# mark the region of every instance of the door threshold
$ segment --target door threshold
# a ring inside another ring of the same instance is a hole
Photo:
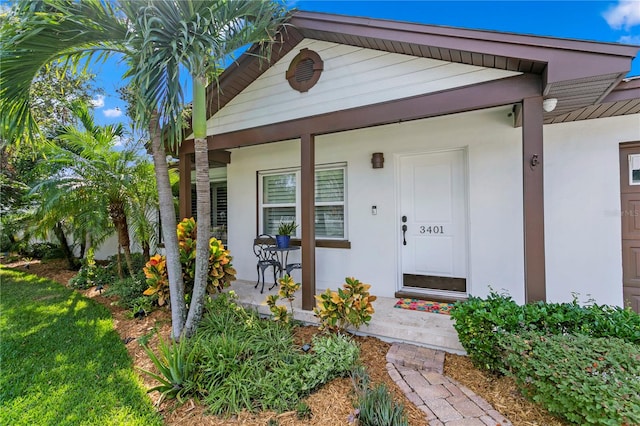
[[[429,293],[417,291],[413,291],[405,289],[401,289],[403,290],[396,291],[394,295],[397,298],[409,298],[421,300],[425,300],[438,302],[445,303],[454,303],[458,301],[464,302],[468,299],[467,295],[463,293],[458,295],[454,294],[444,294],[440,292],[436,293]]]

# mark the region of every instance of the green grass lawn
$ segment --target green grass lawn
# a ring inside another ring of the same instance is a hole
[[[52,281],[5,269],[0,269],[0,425],[161,425],[162,421],[133,370],[132,363],[122,342],[114,330],[110,313],[102,306]]]

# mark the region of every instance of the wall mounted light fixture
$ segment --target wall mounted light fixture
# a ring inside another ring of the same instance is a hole
[[[384,166],[384,158],[383,153],[379,152],[377,152],[372,154],[371,162],[374,169],[383,168]]]
[[[546,98],[548,99],[544,99],[542,105],[543,109],[545,112],[549,112],[553,111],[556,107],[558,102],[558,98]]]

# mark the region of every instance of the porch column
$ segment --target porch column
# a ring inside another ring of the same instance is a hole
[[[525,296],[526,302],[546,301],[545,266],[544,209],[543,150],[543,120],[542,95],[523,99],[522,108],[523,171],[523,201],[524,223],[524,262]]]
[[[193,154],[181,152],[179,156],[179,211],[180,217],[178,220],[179,223],[183,218],[191,217],[192,214],[191,209],[191,174],[192,164],[191,155]]]
[[[316,288],[315,281],[316,277],[315,268],[315,181],[315,147],[314,136],[310,134],[301,135],[301,225],[302,237],[301,242],[302,272],[302,309],[310,311],[315,305],[315,297]]]

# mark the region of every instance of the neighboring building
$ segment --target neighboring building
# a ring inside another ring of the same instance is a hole
[[[312,309],[316,290],[339,287],[347,275],[371,284],[377,296],[412,295],[449,299],[506,291],[520,303],[537,300],[570,301],[576,293],[580,302],[640,306],[640,79],[624,79],[640,47],[624,45],[509,34],[305,12],[293,15],[281,45],[274,48],[271,65],[260,67],[260,61],[246,53],[221,76],[218,87],[208,88],[212,106],[208,123],[212,185],[223,202],[214,200],[214,218],[222,218],[239,279],[256,280],[256,266],[252,245],[258,233],[274,234],[279,221],[296,218],[300,243],[302,268],[293,272],[303,285],[303,308]],[[191,177],[193,141],[186,139],[180,150],[181,188],[181,216],[192,215]]]

